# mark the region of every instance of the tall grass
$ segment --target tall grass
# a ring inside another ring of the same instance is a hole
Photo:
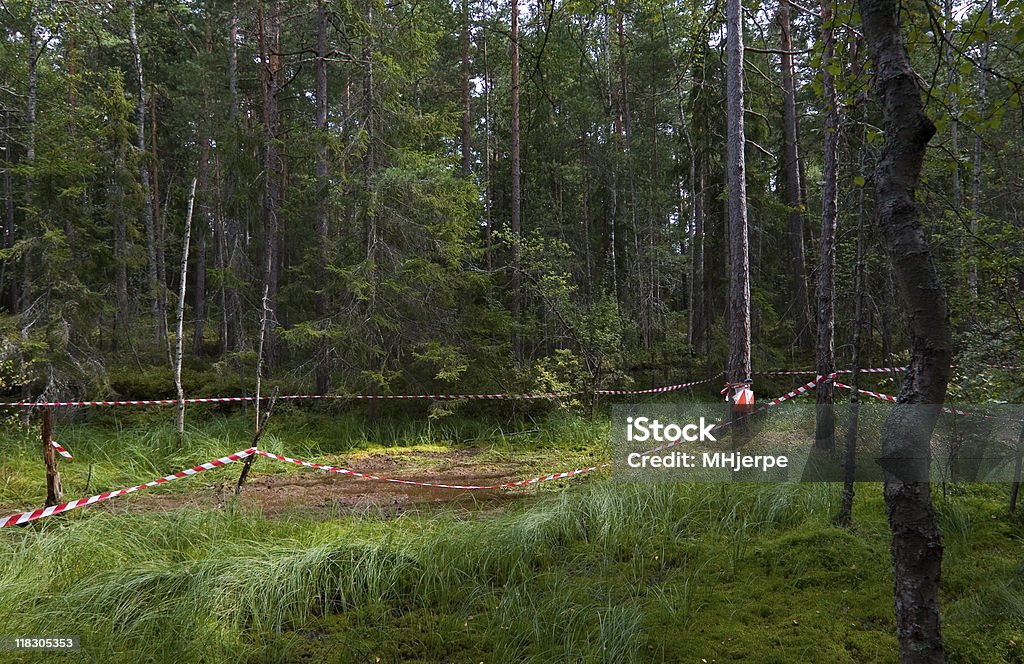
[[[9,634],[80,634],[84,650],[67,661],[124,662],[472,661],[615,662],[744,660],[891,661],[893,647],[887,528],[878,487],[860,486],[853,531],[832,527],[837,488],[822,484],[625,484],[597,477],[577,479],[565,491],[549,491],[487,511],[416,510],[397,517],[369,514],[321,520],[299,516],[273,519],[231,504],[225,510],[114,514],[99,510],[0,531],[0,631]],[[1013,660],[1022,625],[1016,527],[996,514],[994,490],[970,493],[938,507],[957,554],[945,571],[948,634],[953,652],[966,661]],[[127,470],[103,469],[108,482],[119,472],[149,472],[169,460],[185,465],[238,448],[248,423],[231,419],[198,430],[183,451],[173,447],[173,430],[124,428],[126,438],[110,442],[84,428],[74,442],[84,456],[122,460],[115,447],[138,448]],[[514,436],[493,423],[454,424],[411,437],[418,444],[483,437],[499,448],[513,440],[530,450],[559,444],[554,434]],[[333,440],[339,449],[355,449],[365,438],[342,439],[345,423],[323,429],[297,421],[268,442],[293,452],[306,439],[311,453]],[[568,419],[549,423],[566,441],[567,454],[583,454],[599,429]],[[1,655],[0,661],[51,662],[53,654]],[[372,433],[373,443],[404,435],[403,424]],[[19,480],[17,464],[7,474]]]

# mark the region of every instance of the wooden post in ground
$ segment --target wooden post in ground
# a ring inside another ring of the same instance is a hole
[[[60,475],[58,471],[55,452],[52,442],[52,414],[50,408],[45,408],[42,412],[41,439],[43,451],[43,458],[46,466],[47,496],[45,506],[49,507],[59,504],[62,499],[62,491]]]
[[[261,422],[259,422],[250,448],[257,448],[260,440],[262,436],[276,400],[277,391],[276,388],[271,398],[266,411]],[[235,495],[238,496],[241,492],[257,454],[255,453],[246,458],[235,489]]]

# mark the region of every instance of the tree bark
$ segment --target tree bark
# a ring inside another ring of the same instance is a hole
[[[865,196],[864,187],[860,186],[857,191],[858,216],[856,260],[854,275],[854,286],[855,308],[850,370],[851,374],[850,409],[845,444],[844,480],[841,498],[841,508],[836,520],[842,525],[849,526],[852,522],[852,511],[855,494],[856,448],[858,438],[859,412],[859,390],[862,344],[862,335],[865,327],[866,297],[865,279],[867,242],[865,226]],[[865,132],[859,155],[859,172],[861,177],[865,177],[864,159],[867,148],[866,132]]]
[[[885,139],[875,171],[877,220],[890,254],[911,331],[911,360],[898,401],[882,429],[882,464],[885,469],[884,494],[892,536],[895,610],[901,663],[945,662],[938,596],[943,548],[933,509],[928,479],[930,439],[943,402],[950,373],[952,343],[945,296],[936,266],[919,222],[915,194],[927,145],[936,129],[924,113],[921,95],[899,28],[897,0],[859,0],[863,31],[875,73],[876,95],[882,107]],[[897,467],[896,457],[915,457],[921,461],[909,469],[906,462]]]
[[[983,143],[981,131],[976,130],[974,142],[972,190],[972,201],[970,223],[971,234],[968,240],[968,285],[970,297],[976,298],[978,294],[978,269],[973,237],[977,234],[978,220],[981,214],[982,156]],[[983,9],[986,19],[985,38],[980,46],[977,107],[979,119],[984,120],[987,110],[988,57],[991,30],[993,5],[991,0],[987,0]]]
[[[25,225],[30,227],[35,218],[34,207],[34,170],[36,155],[36,126],[38,86],[39,30],[35,12],[35,2],[30,7],[28,42],[28,88],[26,102],[27,139],[26,144],[26,163],[29,169],[29,173],[26,179],[24,197],[26,206]],[[32,296],[32,266],[33,262],[29,251],[25,251],[21,258],[22,275],[19,312],[24,312],[30,307]],[[22,325],[24,331],[27,321],[23,320]]]
[[[825,110],[821,238],[821,259],[817,292],[817,374],[826,377],[835,371],[834,351],[836,240],[838,209],[838,156],[840,123],[838,101],[832,69],[834,65],[834,0],[826,0],[822,7],[822,40],[823,44],[822,67]],[[835,445],[834,387],[831,379],[819,383],[815,389],[817,411],[815,444],[819,449],[833,450]]]
[[[788,208],[788,224],[792,277],[794,321],[797,347],[803,351],[810,350],[812,343],[811,327],[804,245],[804,216],[806,208],[802,195],[800,175],[799,132],[792,47],[792,39],[789,0],[780,0],[777,16],[781,32],[781,62],[783,86],[784,118],[784,165],[786,201]]]
[[[147,162],[145,121],[147,108],[147,98],[144,81],[144,74],[141,51],[137,35],[136,0],[129,0],[129,40],[133,56],[137,89],[136,124],[137,128],[136,141],[136,148],[141,156],[139,170],[140,183],[143,191],[143,208],[142,213],[146,244],[148,288],[150,296],[150,307],[155,340],[159,343],[162,339],[163,326],[160,311],[159,285],[157,277],[156,237],[155,231],[153,193],[151,187],[149,166]]]
[[[14,162],[12,153],[13,143],[8,139],[4,145],[5,156],[11,162],[4,170],[3,182],[4,186],[4,230],[3,249],[9,249],[14,245],[15,227],[15,205],[12,169]],[[17,289],[16,260],[10,258],[3,261],[3,271],[0,280],[0,298],[5,298],[7,311],[13,314],[17,313],[17,306],[18,296]],[[11,123],[8,116],[7,124]]]
[[[329,261],[329,175],[327,135],[328,128],[327,43],[328,16],[325,0],[319,0],[318,11],[316,79],[316,126],[319,141],[316,168],[316,229],[318,241],[317,286],[316,308],[320,326],[324,326],[329,315],[329,303],[327,285],[327,269]],[[324,337],[319,343],[316,374],[317,394],[328,394],[331,389],[331,369],[330,344]]]
[[[727,138],[726,175],[728,195],[730,279],[729,294],[729,348],[727,368],[727,381],[735,385],[751,379],[750,293],[745,171],[744,88],[743,75],[744,60],[742,11],[741,0],[727,0],[727,62],[726,66],[727,126]]]
[[[943,0],[943,19],[945,23],[943,46],[948,73],[947,86],[949,90],[947,101],[948,111],[951,117],[951,141],[950,148],[955,160],[955,167],[952,173],[952,201],[954,212],[958,214],[962,207],[962,193],[959,136],[958,96],[953,89],[957,81],[957,75],[954,50],[952,42],[955,22],[952,0]]]
[[[461,144],[461,172],[463,177],[468,177],[471,173],[471,148],[470,103],[471,99],[470,92],[470,62],[469,58],[470,38],[470,21],[469,0],[462,0],[462,33],[461,37],[462,115]]]
[[[282,163],[278,148],[280,133],[280,117],[278,98],[282,85],[282,71],[280,49],[280,22],[279,9],[276,0],[271,1],[269,14],[265,9],[266,2],[261,2],[257,8],[261,52],[264,134],[264,186],[263,199],[264,259],[263,280],[268,293],[268,326],[265,344],[263,369],[265,377],[269,377],[274,369],[276,357],[276,343],[275,326],[279,268],[279,210],[281,194]]]
[[[44,507],[49,507],[59,504],[62,500],[62,487],[61,478],[57,466],[55,452],[52,442],[52,416],[50,408],[44,408],[42,412],[41,439],[44,462],[46,469],[47,497]]]
[[[695,154],[691,156],[692,218],[693,229],[691,241],[691,262],[689,310],[689,341],[692,351],[700,355],[704,354],[706,349],[704,271],[705,199],[706,178],[703,158]]]
[[[520,240],[521,236],[521,173],[520,150],[520,73],[519,50],[519,0],[512,0],[511,5],[511,177],[511,213],[510,226],[512,237],[512,294],[513,332],[512,337],[513,355],[520,360],[523,354],[522,341],[516,328],[520,322],[522,293],[521,292]]]
[[[197,184],[198,179],[194,178],[191,184],[186,214],[183,241],[178,299],[176,330],[176,347],[174,369],[174,377],[178,400],[178,406],[176,422],[177,443],[180,449],[183,445],[185,414],[185,407],[184,394],[181,375],[182,371],[183,351],[183,327],[189,252],[192,216]]]

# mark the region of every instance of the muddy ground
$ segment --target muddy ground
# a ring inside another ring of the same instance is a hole
[[[265,458],[258,458],[240,497],[241,507],[258,507],[266,516],[282,516],[314,513],[320,516],[367,513],[396,515],[411,509],[429,509],[432,505],[473,509],[499,509],[509,502],[533,494],[533,488],[465,490],[410,485],[363,479],[316,469],[308,469]],[[387,454],[375,454],[332,464],[358,471],[395,479],[466,485],[493,485],[520,479],[530,475],[524,463],[483,461],[479,459],[481,450],[468,449],[445,452],[405,452],[398,457]],[[188,492],[166,492],[147,490],[130,497],[114,499],[91,508],[123,513],[128,512],[163,511],[181,508],[210,509],[224,507],[233,496],[238,470],[217,476],[217,471],[181,481],[191,483]]]

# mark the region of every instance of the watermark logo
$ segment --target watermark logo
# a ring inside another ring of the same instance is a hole
[[[699,423],[691,423],[681,426],[673,422],[663,425],[660,420],[642,416],[638,417],[628,416],[626,420],[626,441],[631,442],[656,442],[660,443],[681,441],[690,442],[718,442],[713,432],[716,425],[707,422],[705,417],[699,417]]]

